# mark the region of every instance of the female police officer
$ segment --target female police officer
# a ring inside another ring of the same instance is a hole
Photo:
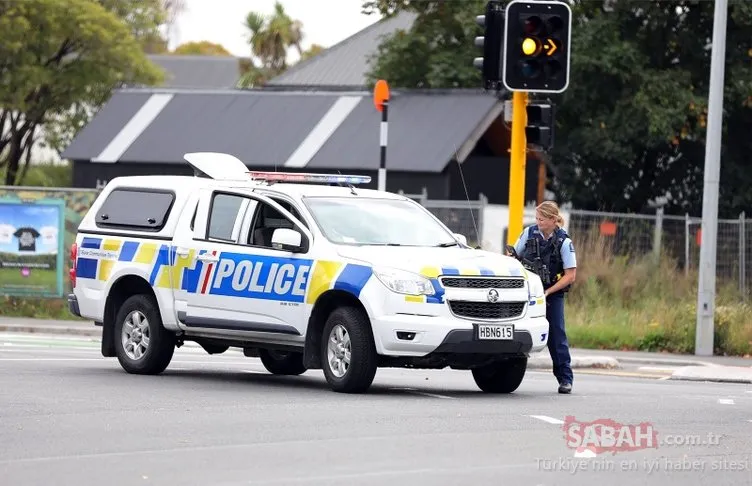
[[[536,208],[536,224],[524,229],[514,247],[521,260],[531,262],[539,262],[546,267],[538,267],[542,272],[541,279],[544,285],[547,308],[546,316],[549,323],[548,347],[553,363],[553,373],[559,383],[559,393],[571,393],[573,377],[568,341],[565,330],[564,307],[564,294],[575,280],[576,270],[576,260],[574,246],[568,235],[562,228],[564,221],[555,202],[545,201]]]

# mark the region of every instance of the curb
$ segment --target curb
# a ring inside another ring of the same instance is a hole
[[[584,357],[572,356],[571,363],[572,369],[618,369],[623,368],[618,360],[612,357],[602,356],[590,356]],[[531,357],[528,361],[527,369],[541,369],[548,370],[552,369],[552,362],[549,355],[538,357]]]
[[[91,337],[101,337],[102,328],[92,325],[90,329],[86,327],[76,327],[72,326],[68,327],[62,326],[38,326],[22,324],[0,324],[0,332],[25,333],[32,334],[55,335],[71,335]]]
[[[711,366],[705,367],[690,366],[677,369],[670,377],[669,380],[684,381],[696,381],[726,383],[748,384],[752,384],[752,367],[724,366]]]
[[[654,364],[680,366],[719,366],[715,364],[707,361],[687,359],[659,358],[622,357],[618,360],[623,363],[646,365]]]

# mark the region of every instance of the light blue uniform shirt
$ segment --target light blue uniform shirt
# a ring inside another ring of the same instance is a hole
[[[573,243],[569,237],[566,237],[560,249],[560,253],[564,269],[576,268],[576,257]],[[525,246],[525,244],[529,238],[530,227],[528,226],[523,231],[514,246],[518,255],[522,256]]]

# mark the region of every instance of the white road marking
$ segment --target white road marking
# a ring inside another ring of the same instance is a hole
[[[574,454],[575,459],[576,458],[593,458],[597,456],[596,452],[588,448],[582,448],[582,450],[576,450]]]
[[[734,400],[732,399],[725,399],[719,398],[718,401],[719,404],[734,405]]]
[[[562,420],[547,416],[543,415],[530,415],[528,416],[534,418],[553,424],[563,424],[564,422]]]

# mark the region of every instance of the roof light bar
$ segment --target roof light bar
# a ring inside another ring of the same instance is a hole
[[[372,181],[370,176],[352,175],[325,174],[307,173],[273,172],[259,171],[249,171],[248,173],[253,180],[259,180],[271,182],[295,182],[318,183],[324,184],[329,183],[366,184]]]

